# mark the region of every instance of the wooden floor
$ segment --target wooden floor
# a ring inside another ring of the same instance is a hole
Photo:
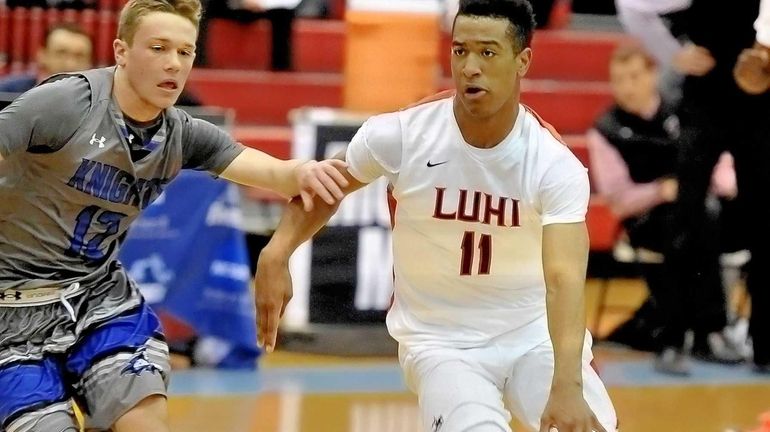
[[[416,399],[404,389],[396,360],[392,358],[352,359],[278,352],[263,359],[259,372],[182,371],[173,376],[170,402],[172,431],[229,432],[419,432]],[[692,378],[678,379],[658,375],[652,369],[649,355],[599,345],[595,350],[597,361],[619,415],[621,432],[700,432],[751,431],[759,425],[759,415],[770,410],[770,377],[757,377],[745,366],[730,367],[698,364]],[[636,281],[613,281],[608,301],[612,306],[602,320],[601,334],[624,318],[645,296],[643,285]],[[588,287],[589,322],[594,309],[599,285],[594,280]],[[514,422],[514,431],[525,431]]]

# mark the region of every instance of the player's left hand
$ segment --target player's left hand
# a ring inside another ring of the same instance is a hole
[[[292,280],[289,272],[288,261],[289,257],[271,253],[267,247],[260,254],[254,281],[255,289],[255,301],[257,310],[258,330],[258,346],[263,347],[269,353],[273,351],[275,347],[280,319],[283,315],[286,307],[293,295]]]
[[[582,386],[576,385],[572,386],[556,386],[552,387],[550,395],[541,419],[539,432],[553,432],[554,429],[560,432],[607,432],[605,428],[601,425],[583,397]]]
[[[743,50],[740,54],[733,70],[733,74],[735,81],[742,90],[750,94],[759,94],[767,90],[770,85],[770,71],[768,71],[768,63],[770,63],[770,53],[767,48],[760,45],[755,45],[754,47]]]
[[[311,211],[313,208],[313,197],[317,195],[325,202],[330,205],[334,205],[338,201],[342,200],[345,196],[342,189],[350,184],[340,170],[347,169],[347,165],[344,161],[337,159],[329,159],[318,162],[312,160],[301,164],[295,168],[295,173],[300,190],[300,194],[305,211]]]

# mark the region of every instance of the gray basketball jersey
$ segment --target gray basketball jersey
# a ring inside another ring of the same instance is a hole
[[[132,160],[129,140],[134,138],[127,131],[123,117],[112,98],[113,68],[93,70],[39,87],[38,92],[53,91],[43,87],[66,89],[86,82],[91,93],[87,108],[74,106],[70,109],[85,112],[77,125],[53,125],[54,137],[37,137],[32,126],[26,151],[12,152],[14,143],[0,141],[0,148],[5,160],[0,163],[0,291],[51,286],[64,287],[76,281],[86,286],[116,267],[117,253],[126,230],[144,208],[154,201],[184,166],[220,173],[240,152],[243,148],[214,126],[192,118],[176,107],[165,110],[159,131],[144,145],[150,153],[136,161]],[[41,122],[74,121],[59,112],[49,112],[35,121]],[[0,114],[0,134],[9,126]],[[62,106],[42,108],[56,111]]]

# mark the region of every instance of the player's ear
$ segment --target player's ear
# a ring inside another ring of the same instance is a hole
[[[516,70],[519,77],[522,78],[526,75],[532,60],[532,52],[531,48],[527,47],[522,50],[515,58],[516,66]]]
[[[128,44],[124,41],[120,39],[115,39],[113,42],[113,47],[116,65],[120,67],[124,67],[126,65],[127,59]]]

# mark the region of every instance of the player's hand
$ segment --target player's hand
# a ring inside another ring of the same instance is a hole
[[[743,50],[739,56],[733,71],[733,74],[737,84],[745,92],[751,94],[759,94],[767,90],[770,85],[770,71],[768,71],[768,66],[770,62],[770,54],[767,48],[755,44],[755,47]]]
[[[333,205],[344,198],[343,188],[348,186],[348,182],[341,170],[346,169],[347,165],[344,161],[337,159],[331,159],[318,162],[312,160],[301,164],[295,168],[295,174],[300,190],[300,195],[306,212],[313,210],[313,197],[317,195],[325,202],[330,205]]]
[[[607,432],[599,422],[583,398],[582,386],[578,385],[573,386],[556,386],[552,387],[550,395],[541,419],[539,432],[552,432],[556,430],[559,432]]]
[[[284,257],[276,254],[271,254],[269,250],[263,249],[258,261],[256,274],[254,282],[255,288],[255,299],[257,311],[258,331],[258,346],[263,347],[269,353],[275,349],[279,322],[289,301],[293,295],[292,283],[288,265],[288,256]]]

